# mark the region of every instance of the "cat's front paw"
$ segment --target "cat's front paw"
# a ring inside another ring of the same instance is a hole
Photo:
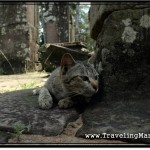
[[[58,103],[59,108],[69,108],[73,106],[73,101],[72,101],[68,98],[64,98],[66,99],[61,99]]]
[[[50,94],[46,88],[42,88],[40,92],[40,94],[38,100],[40,108],[44,109],[48,109],[52,107],[53,106],[53,102],[52,98]]]
[[[40,99],[38,100],[39,104],[39,107],[43,109],[50,109],[53,105],[53,103],[51,99],[49,98],[45,99]]]

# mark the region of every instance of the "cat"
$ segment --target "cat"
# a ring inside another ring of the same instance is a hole
[[[60,67],[57,68],[52,72],[44,86],[40,89],[39,93],[39,97],[38,100],[40,108],[44,109],[48,109],[52,107],[53,105],[53,100],[56,99],[58,103],[59,108],[69,108],[73,106],[76,102],[78,100],[71,100],[76,96],[83,96],[87,99],[87,103],[93,94],[94,95],[98,90],[98,74],[91,63],[92,63],[92,57],[86,61],[75,61],[71,54],[67,53],[65,53],[62,57]],[[36,94],[36,91],[34,91],[34,94]]]

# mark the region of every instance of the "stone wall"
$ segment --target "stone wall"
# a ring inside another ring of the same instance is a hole
[[[35,5],[28,5],[31,3],[25,4],[27,3],[15,3],[14,5],[4,4],[2,3],[0,6],[0,25],[1,23],[0,30],[0,47],[1,53],[3,53],[7,58],[11,64],[12,68],[10,66],[6,59],[3,55],[0,55],[0,67],[1,73],[2,73],[6,74],[15,72],[16,73],[25,72],[26,70],[30,71],[34,70],[34,64],[36,60],[37,62],[37,47],[36,43],[37,37],[37,20],[37,16],[36,12],[37,6]]]
[[[72,42],[74,40],[73,38],[72,26],[73,26],[71,22],[72,22],[69,11],[69,6],[67,2],[62,3],[64,4],[57,2],[50,2],[48,3],[44,3],[46,4],[42,6],[44,11],[43,12],[44,28],[45,38],[45,42],[48,43],[53,43],[68,42]],[[72,30],[70,30],[71,28]]]
[[[89,15],[90,25],[90,29],[91,37],[96,40],[98,35],[101,31],[103,26],[103,24],[105,20],[112,12],[122,10],[133,9],[146,8],[150,6],[150,3],[146,2],[139,2],[141,3],[137,2],[111,2],[107,3],[101,2],[91,2],[91,6]]]
[[[27,16],[27,20],[29,28],[29,41],[30,53],[29,52],[30,61],[29,61],[27,70],[35,70],[35,62],[39,61],[38,60],[38,47],[37,43],[38,39],[38,24],[39,26],[38,21],[39,21],[38,6],[34,3],[28,2],[27,5],[27,11],[26,9],[27,13],[26,12]]]
[[[100,75],[100,80],[99,84],[100,88],[99,92],[92,98],[98,102],[87,108],[83,114],[83,126],[78,131],[76,135],[81,137],[85,137],[85,135],[92,135],[88,138],[96,138],[103,139],[120,140],[132,143],[134,144],[139,143],[143,143],[148,144],[150,141],[146,136],[140,137],[139,134],[144,133],[148,135],[150,132],[150,110],[150,62],[150,41],[149,43],[150,35],[150,7],[147,3],[138,5],[129,3],[124,3],[124,6],[120,3],[113,5],[109,3],[103,2],[103,5],[92,5],[90,12],[90,17],[91,33],[92,37],[96,40],[96,57],[95,66],[98,71]],[[133,135],[134,137],[126,136],[127,135]],[[102,135],[105,133],[107,137]],[[138,134],[137,138],[134,136]]]
[[[105,4],[99,5],[92,5],[90,11],[90,15],[91,35],[96,41],[96,51],[97,55],[96,64],[97,69],[102,76],[103,77],[104,87],[105,94],[111,97],[110,101],[116,94],[118,99],[123,99],[119,95],[119,93],[126,92],[130,95],[132,101],[132,96],[135,97],[138,95],[133,92],[138,92],[148,97],[148,90],[150,90],[150,56],[150,41],[149,43],[150,35],[150,7],[149,3],[138,5],[129,3],[125,5],[118,4],[114,5]]]

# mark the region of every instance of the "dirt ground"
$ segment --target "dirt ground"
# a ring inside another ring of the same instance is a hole
[[[28,89],[30,88],[39,87],[43,85],[47,78],[45,78],[48,74],[49,73],[42,72],[38,73],[40,72],[36,72],[32,73],[21,74],[13,75],[0,75],[0,93],[8,92],[18,90]]]
[[[52,136],[34,135],[30,135],[24,134],[20,136],[19,141],[18,141],[16,137],[9,139],[9,143],[32,143],[54,144],[60,144],[64,143],[69,144],[92,144],[112,144],[114,145],[127,144],[127,143],[120,141],[116,140],[96,139],[93,140],[76,137],[75,136],[75,135],[77,131],[82,125],[82,116],[80,115],[79,119],[78,119],[74,122],[69,123],[61,135],[56,136]],[[39,87],[43,85],[47,78],[46,77],[48,74],[44,72],[35,72],[33,73],[29,73],[17,75],[0,75],[0,94],[4,93],[5,92],[15,91],[18,90]]]

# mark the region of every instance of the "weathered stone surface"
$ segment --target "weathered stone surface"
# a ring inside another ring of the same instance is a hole
[[[127,92],[117,93],[113,95],[113,98],[110,94],[101,101],[101,102],[97,103],[91,107],[90,107],[84,112],[83,117],[83,124],[82,128],[79,129],[76,135],[77,136],[84,137],[85,139],[85,134],[101,134],[105,133],[109,134],[125,134],[125,138],[119,138],[115,137],[112,135],[112,137],[107,138],[103,136],[101,137],[108,139],[117,139],[130,142],[137,143],[150,143],[150,100],[149,102],[150,93],[146,92],[142,92],[136,91],[134,92]],[[135,134],[134,138],[130,138],[128,134]],[[137,138],[137,134],[141,134],[141,136]]]
[[[104,96],[100,103],[86,110],[83,116],[83,122],[84,124],[80,131],[78,131],[78,136],[84,136],[84,134],[117,133],[136,134],[141,133],[150,134],[150,118],[149,120],[150,112],[150,56],[150,45],[149,41],[150,37],[150,8],[136,9],[129,7],[124,10],[119,10],[112,12],[104,19],[103,26],[95,26],[97,30],[98,36],[94,38],[97,39],[96,49],[97,53],[96,63],[97,69],[102,76],[104,87],[103,85]],[[150,143],[150,138],[146,138],[134,139],[129,138],[127,139],[123,139],[131,142]],[[108,9],[113,6],[109,5],[105,8]],[[114,7],[119,7],[117,5]]]
[[[27,5],[26,3],[14,3],[13,5],[9,4],[2,3],[0,6],[0,22],[1,26],[0,27],[0,40],[0,68],[1,74],[5,74],[18,73],[24,72],[27,70],[34,71],[35,67],[34,63],[38,60],[37,53],[38,48],[37,45],[37,23],[38,25],[37,16],[38,16],[37,5],[33,5],[33,3],[27,3],[31,5]],[[12,66],[11,68],[9,64],[8,61],[9,60]]]
[[[41,63],[42,61],[42,66],[43,66],[47,67],[46,66],[50,69],[52,65],[53,64],[57,66],[61,65],[60,64],[60,61],[62,57],[64,54],[65,53],[70,53],[76,61],[77,60],[87,60],[91,55],[87,52],[81,50],[83,46],[81,44],[81,49],[79,44],[78,46],[78,43],[67,43],[63,45],[63,42],[61,46],[61,43],[57,44],[52,44],[46,43],[48,44],[43,45],[40,50],[42,53],[41,58],[42,56]],[[67,48],[67,44],[70,45],[68,44],[72,45],[75,44],[77,45],[73,47],[69,46]]]
[[[113,12],[106,20],[104,23],[104,27],[98,37],[97,42],[97,67],[100,63],[103,70],[104,92],[111,94],[114,92],[120,92],[124,91],[137,90],[141,91],[147,89],[149,89],[149,85],[147,84],[149,76],[150,70],[150,50],[149,52],[150,47],[149,40],[150,36],[149,31],[150,33],[150,24],[149,19],[150,13],[150,9],[145,9],[133,10],[125,10]]]
[[[89,18],[90,22],[90,33],[92,38],[96,40],[103,27],[103,24],[105,20],[112,12],[116,11],[125,10],[125,11],[129,9],[137,9],[150,7],[150,3],[146,2],[141,3],[137,2],[114,2],[110,3],[109,1],[109,3],[105,2],[106,3],[102,2],[92,2],[91,5],[92,3],[90,10]]]
[[[33,96],[31,90],[23,90],[21,91],[12,92],[10,93],[0,94],[0,130],[2,131],[6,131],[13,132],[14,126],[17,122],[24,125],[26,128],[30,129],[29,133],[35,134],[50,135],[57,135],[61,133],[68,122],[73,121],[78,118],[78,114],[73,108],[71,109],[60,109],[56,107],[51,108],[53,109],[47,110],[43,110],[39,109],[38,105],[37,96]]]
[[[51,2],[47,3],[46,1],[45,5],[42,6],[44,11],[43,12],[43,17],[44,23],[43,21],[44,27],[45,39],[45,43],[55,43],[68,42],[72,42],[74,39],[70,37],[74,37],[74,32],[70,29],[74,30],[73,25],[73,23],[71,23],[71,17],[70,15],[68,2],[64,2],[63,4],[58,2]]]
[[[11,136],[9,133],[3,132],[0,131],[0,144],[4,143],[8,143],[8,140]]]

